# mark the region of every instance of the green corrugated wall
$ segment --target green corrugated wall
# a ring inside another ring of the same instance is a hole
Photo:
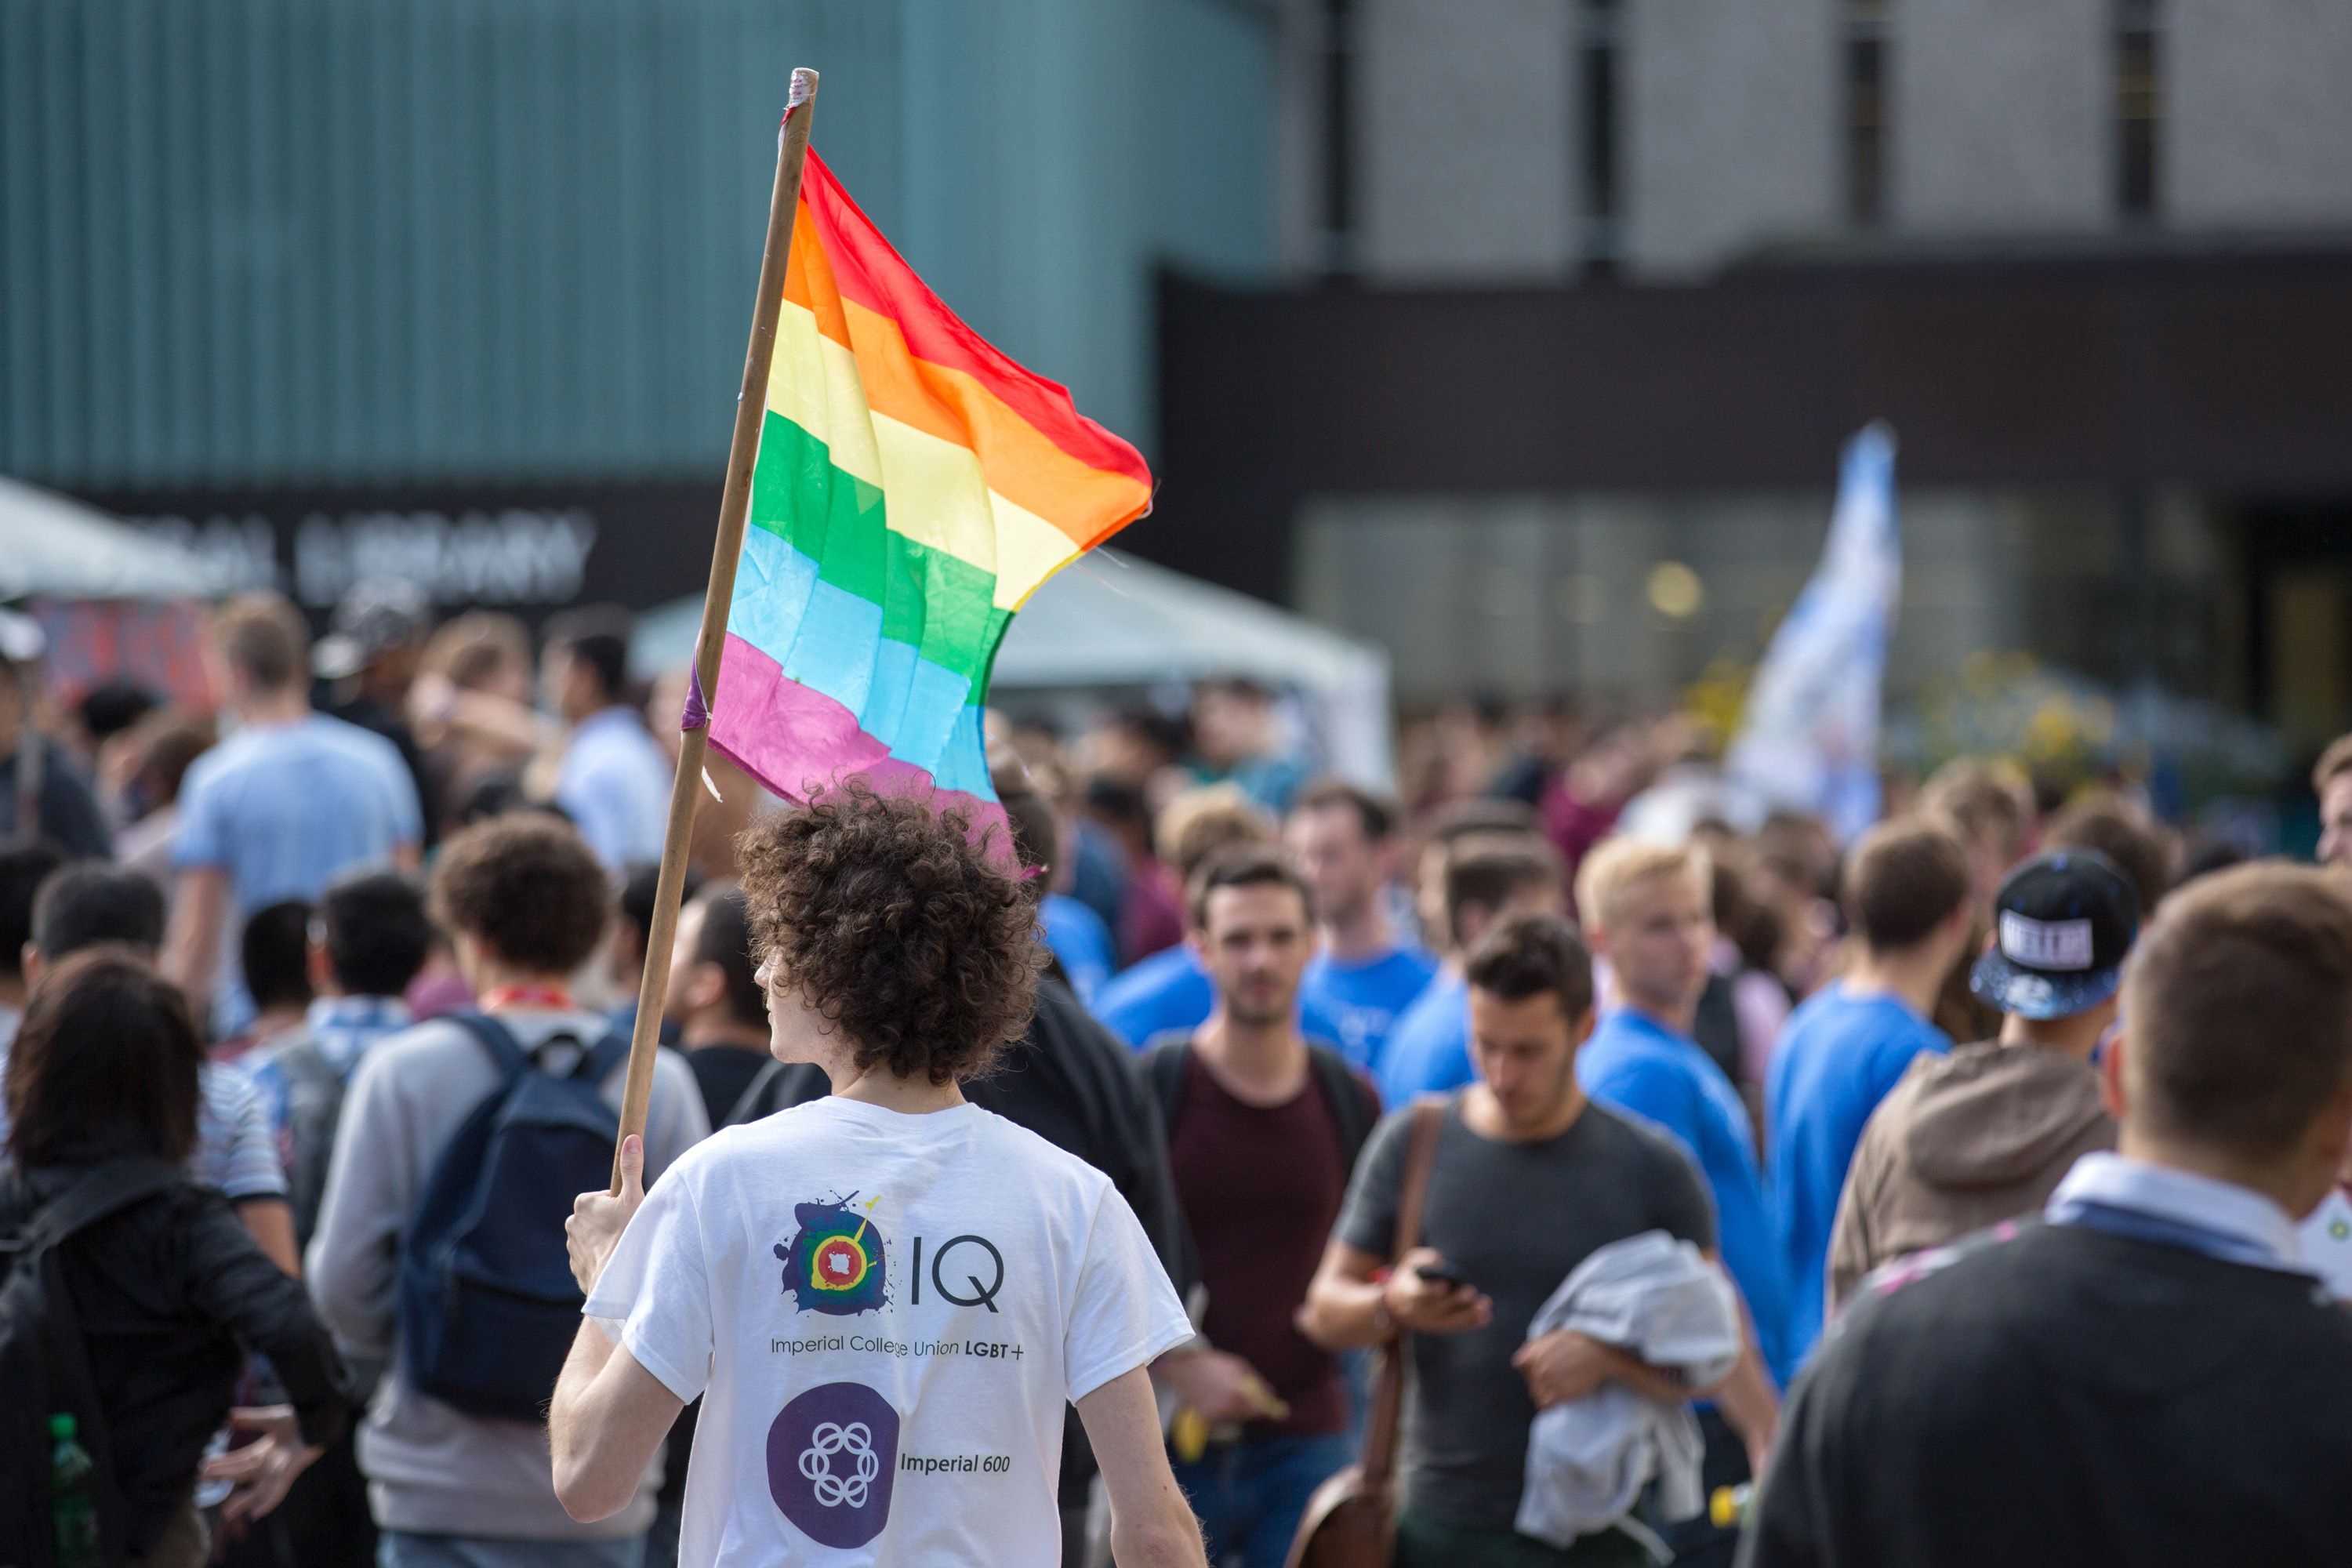
[[[1160,259],[1231,274],[1266,266],[1272,10],[1259,0],[0,0],[0,471],[79,488],[660,475],[707,471],[724,453],[787,70],[809,63],[824,72],[815,144],[951,304],[1131,435],[1150,418],[1149,268]],[[1206,120],[1218,139],[1207,174],[1184,127]]]

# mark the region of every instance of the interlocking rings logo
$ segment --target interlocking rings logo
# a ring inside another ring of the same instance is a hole
[[[879,1469],[879,1461],[871,1446],[871,1433],[862,1421],[845,1426],[829,1422],[819,1425],[812,1434],[810,1446],[802,1451],[797,1464],[801,1475],[811,1482],[814,1499],[823,1508],[863,1507]],[[835,1471],[833,1456],[847,1452],[851,1472],[845,1479]]]
[[[766,1454],[771,1496],[786,1519],[814,1542],[836,1548],[855,1548],[873,1540],[887,1524],[898,1458],[900,1416],[878,1392],[862,1384],[844,1382],[821,1385],[797,1395],[783,1407],[768,1433]]]

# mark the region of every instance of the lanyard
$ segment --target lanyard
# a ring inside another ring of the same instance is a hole
[[[486,1014],[507,1009],[528,1009],[571,1013],[579,1010],[567,988],[558,985],[515,984],[493,988],[480,996],[478,1005]]]

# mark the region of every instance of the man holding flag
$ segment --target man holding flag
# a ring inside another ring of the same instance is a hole
[[[1100,1172],[966,1100],[959,1088],[1028,1024],[1036,980],[1037,933],[981,742],[987,673],[1012,613],[1053,571],[1148,508],[1150,476],[1135,449],[1077,415],[1066,391],[1019,368],[948,312],[805,149],[814,73],[796,72],[782,142],[770,231],[641,997],[659,997],[705,742],[804,808],[747,837],[743,877],[776,1058],[821,1067],[834,1093],[727,1132],[645,1194],[630,1104],[613,1194],[583,1194],[570,1227],[573,1270],[588,1302],[549,1415],[556,1492],[576,1519],[622,1509],[687,1399],[703,1399],[680,1532],[680,1562],[1054,1563],[1060,1555],[1057,1484],[1065,1404],[1076,1402],[1108,1489],[1118,1562],[1202,1568],[1201,1535],[1167,1466],[1147,1365],[1193,1331],[1133,1212]],[[651,1076],[651,1009],[643,1001],[631,1079]]]

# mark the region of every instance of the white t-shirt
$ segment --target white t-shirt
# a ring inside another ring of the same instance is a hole
[[[2303,1262],[2317,1275],[2330,1293],[2340,1300],[2352,1301],[2352,1202],[2342,1186],[2333,1187],[2318,1207],[2300,1225],[2298,1236]]]
[[[1191,1326],[1134,1214],[1104,1175],[1029,1131],[973,1105],[913,1116],[845,1099],[824,1099],[721,1132],[689,1152],[656,1184],[617,1246],[584,1310],[680,1399],[704,1398],[688,1476],[678,1560],[687,1568],[821,1562],[829,1564],[1051,1563],[1060,1560],[1056,1493],[1065,1406],[1190,1337]]]

